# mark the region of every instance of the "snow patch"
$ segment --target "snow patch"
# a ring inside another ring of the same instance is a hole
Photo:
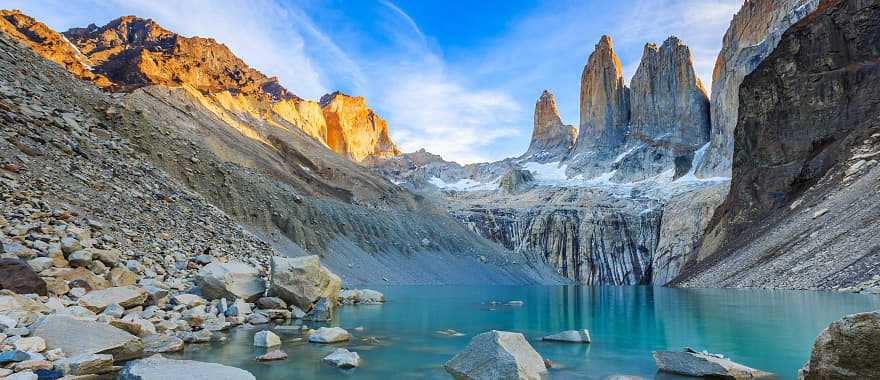
[[[498,180],[486,183],[476,181],[469,178],[461,179],[455,182],[448,183],[438,177],[433,177],[428,180],[428,182],[442,190],[463,191],[487,191],[496,190],[498,187]]]

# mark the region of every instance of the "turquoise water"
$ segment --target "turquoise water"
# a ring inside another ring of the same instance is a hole
[[[830,322],[848,314],[880,309],[880,297],[874,296],[820,292],[711,289],[674,289],[643,287],[589,287],[567,286],[501,287],[458,287],[415,286],[376,288],[385,293],[388,302],[383,305],[344,306],[331,325],[347,328],[356,338],[344,346],[361,354],[361,367],[350,371],[337,370],[321,363],[321,358],[337,347],[296,341],[300,335],[282,335],[282,349],[290,355],[286,362],[256,363],[254,357],[266,351],[252,346],[252,335],[263,328],[233,330],[225,344],[190,345],[180,357],[221,363],[247,369],[261,379],[450,379],[441,365],[465,346],[473,335],[492,329],[522,332],[542,356],[558,364],[550,373],[553,379],[599,379],[612,374],[638,375],[650,379],[674,379],[679,377],[657,374],[650,352],[654,350],[679,349],[685,346],[723,354],[738,362],[778,374],[779,379],[792,379],[808,357],[814,337]],[[593,341],[590,345],[540,342],[539,337],[563,330],[589,328]],[[445,337],[433,332],[452,328],[467,335],[462,337]],[[490,306],[492,301],[523,300],[523,306]],[[360,340],[367,336],[379,337],[380,345],[369,345]],[[365,327],[363,332],[352,331],[357,326]]]

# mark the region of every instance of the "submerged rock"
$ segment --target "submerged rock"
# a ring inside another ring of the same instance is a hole
[[[875,379],[880,378],[880,311],[870,312],[850,315],[832,323],[822,331],[816,339],[812,349],[811,357],[799,373],[800,380],[845,379]]]
[[[164,380],[181,378],[182,373],[187,379],[200,380],[255,380],[256,378],[249,372],[241,369],[219,364],[187,360],[174,360],[165,358],[160,355],[156,355],[149,358],[134,361],[129,363],[119,376],[117,380]]]
[[[271,351],[257,357],[256,358],[257,361],[268,361],[285,360],[288,358],[288,354],[283,351],[277,349],[272,351]]]
[[[569,330],[565,331],[555,334],[543,337],[542,340],[549,341],[565,342],[574,343],[591,343],[591,339],[588,330],[584,329],[585,330]]]
[[[291,258],[273,256],[271,263],[271,292],[288,303],[296,306],[304,310],[310,310],[313,304],[322,298],[326,298],[334,302],[341,287],[341,279],[320,264],[318,256],[311,256]]]
[[[444,365],[445,370],[458,379],[530,379],[545,379],[548,373],[543,359],[526,340],[522,334],[510,332],[492,330],[475,336],[464,350],[457,354]]]
[[[322,361],[338,368],[348,369],[358,367],[360,359],[359,355],[355,352],[352,352],[344,348],[338,348],[330,354],[323,358]]]
[[[727,379],[748,379],[766,377],[772,374],[739,364],[717,355],[696,352],[689,349],[681,351],[654,351],[652,355],[659,371],[687,376],[704,377],[713,377]]]

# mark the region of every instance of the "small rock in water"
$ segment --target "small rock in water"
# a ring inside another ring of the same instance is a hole
[[[555,334],[543,337],[542,340],[549,341],[563,342],[576,343],[591,343],[591,339],[588,330],[584,329],[585,330],[571,330],[565,331]]]
[[[358,354],[355,352],[351,352],[344,348],[338,348],[332,353],[321,360],[326,363],[338,368],[347,369],[358,367],[360,359]]]
[[[519,300],[512,300],[507,303],[508,306],[520,306],[524,305],[524,302]]]
[[[437,333],[435,334],[451,337],[458,337],[466,335],[464,334],[452,329],[445,329],[447,330],[442,330],[434,332]]]
[[[737,379],[746,379],[770,376],[771,374],[725,359],[721,355],[702,353],[689,349],[681,351],[656,351],[651,354],[659,371],[680,375],[700,377],[713,377]]]
[[[258,332],[254,335],[254,346],[261,347],[272,347],[281,345],[280,337],[272,332],[267,330],[262,331]]]
[[[497,331],[493,330],[473,337],[468,346],[444,364],[444,368],[456,378],[469,379],[543,379],[547,377],[547,369],[544,360],[532,347],[520,333]]]
[[[350,340],[350,334],[344,329],[337,327],[328,328],[326,327],[322,327],[309,335],[308,342],[319,343],[334,343],[346,341]]]
[[[289,356],[283,351],[276,349],[265,354],[261,355],[256,358],[257,361],[267,361],[286,360]]]

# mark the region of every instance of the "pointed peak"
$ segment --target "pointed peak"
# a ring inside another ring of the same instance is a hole
[[[669,45],[677,46],[681,46],[685,44],[676,36],[672,35],[673,36],[670,36],[664,41],[662,45],[665,46],[671,46]]]
[[[609,50],[613,50],[613,44],[612,39],[610,36],[606,35],[602,35],[597,45],[596,44],[596,48],[598,51],[601,47],[602,48]]]
[[[539,101],[548,100],[554,100],[554,96],[549,90],[545,89],[542,93],[540,97],[539,96]]]

